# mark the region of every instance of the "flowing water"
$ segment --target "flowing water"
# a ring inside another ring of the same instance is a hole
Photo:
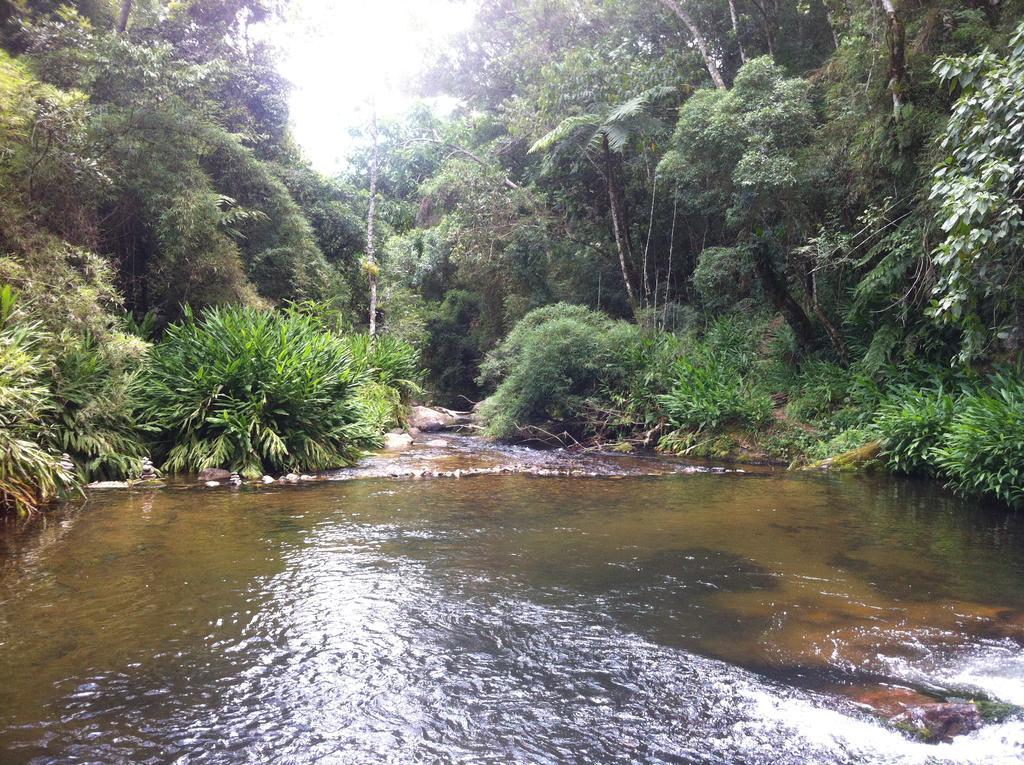
[[[607,457],[573,461],[617,474],[601,478],[483,474],[459,480],[339,480],[238,491],[181,487],[101,495],[31,523],[9,522],[0,534],[0,763],[26,762],[354,762],[1012,763],[1024,761],[1024,722],[1012,718],[941,745],[919,744],[880,724],[857,700],[954,691],[1024,704],[1024,528],[1022,518],[957,500],[932,484],[889,479],[766,472],[697,472],[679,463]],[[486,451],[456,439],[451,447],[369,462],[368,475],[402,472],[411,464],[490,465],[525,459],[522,452]]]

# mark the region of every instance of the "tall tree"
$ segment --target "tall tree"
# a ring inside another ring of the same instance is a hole
[[[122,0],[117,27],[118,33],[122,34],[126,31],[132,8],[133,0]]]
[[[888,83],[892,98],[894,116],[898,118],[906,96],[905,90],[906,68],[906,32],[901,10],[898,4],[899,0],[880,0],[886,16],[886,36],[889,52]]]
[[[788,284],[786,264],[790,247],[803,240],[810,176],[800,152],[810,138],[816,121],[808,84],[799,78],[785,78],[783,69],[764,56],[750,61],[739,72],[730,91],[699,90],[683,105],[671,146],[658,168],[675,186],[680,203],[702,217],[712,217],[724,243],[745,253],[773,307],[783,315],[801,346],[806,349],[815,346],[817,330]]]
[[[658,87],[646,91],[623,103],[601,111],[568,118],[533,144],[531,152],[556,152],[568,147],[582,149],[583,155],[595,163],[603,180],[608,198],[612,229],[627,297],[631,309],[635,315],[640,307],[634,276],[635,266],[630,236],[630,225],[624,198],[624,182],[620,165],[621,156],[634,138],[657,124],[654,108],[661,99],[675,91],[669,87]]]
[[[726,84],[721,72],[714,54],[705,36],[689,12],[676,0],[658,0],[681,20],[688,30],[702,56],[715,87],[722,90],[726,89]]]
[[[371,126],[372,150],[370,168],[370,179],[369,200],[367,218],[367,239],[366,266],[369,283],[369,333],[372,337],[376,332],[377,294],[379,267],[376,260],[375,241],[375,229],[377,201],[377,187],[379,167],[379,139],[376,107],[374,102],[372,113]]]

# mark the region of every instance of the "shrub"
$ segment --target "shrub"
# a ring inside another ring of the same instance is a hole
[[[698,347],[694,352],[676,360],[672,368],[673,383],[670,392],[658,398],[671,424],[678,429],[703,430],[733,423],[756,424],[766,421],[771,414],[772,402],[768,396],[747,383],[736,366],[722,353],[711,351],[705,347]]]
[[[602,390],[621,389],[630,371],[622,352],[636,342],[640,332],[635,326],[611,319],[600,313],[581,306],[558,304],[535,310],[526,315],[481,364],[480,384],[501,381],[495,392],[484,404],[481,411],[490,435],[509,438],[522,426],[556,423],[561,427],[584,431],[593,409],[603,401]]]
[[[417,350],[407,342],[388,334],[378,335],[372,338],[367,334],[358,334],[345,337],[342,341],[347,347],[351,356],[353,368],[360,374],[365,374],[378,383],[396,390],[404,401],[410,396],[422,393],[420,382],[422,374],[419,364],[419,355]]]
[[[879,407],[869,430],[883,442],[884,457],[887,465],[892,471],[909,474],[933,473],[935,468],[933,450],[941,439],[953,413],[954,398],[941,387],[921,389],[908,385],[898,385]]]
[[[482,322],[483,304],[479,295],[460,289],[448,291],[443,301],[435,306],[425,325],[429,336],[423,351],[424,364],[428,370],[432,390],[443,399],[452,400],[461,395],[474,396],[479,393],[476,379],[479,373],[479,360],[487,343]]]
[[[575,329],[588,329],[603,333],[613,325],[614,321],[602,313],[583,306],[564,303],[558,303],[536,309],[525,315],[505,338],[489,353],[480,365],[480,373],[477,381],[479,385],[495,384],[505,378],[514,371],[513,366],[520,366],[527,346],[536,342],[536,333],[546,324],[556,320],[572,322]]]
[[[266,471],[317,470],[351,463],[362,448],[375,443],[376,437],[357,398],[359,384],[367,382],[367,374],[356,371],[350,345],[326,330],[320,318],[292,309],[277,313],[240,307],[209,310],[200,321],[187,310],[183,322],[171,327],[164,339],[151,353],[141,384],[146,396],[142,419],[154,430],[158,450],[167,471],[193,471],[223,465],[253,478]]]
[[[956,402],[956,410],[940,443],[932,452],[933,459],[953,489],[964,494],[990,494],[1015,507],[1024,506],[1024,383],[1018,370],[999,373],[991,378],[989,386],[966,391]]]
[[[709,247],[701,250],[691,278],[694,290],[707,311],[718,312],[732,309],[741,301],[749,297],[757,282],[752,266],[752,258],[741,249],[722,247]]]
[[[844,400],[851,383],[851,373],[838,365],[827,361],[810,359],[804,362],[799,374],[792,384],[790,401],[786,409],[788,416],[803,422],[817,420],[831,414]]]
[[[375,430],[382,431],[395,426],[401,422],[404,408],[410,397],[423,392],[419,382],[422,374],[418,362],[419,354],[410,344],[391,335],[378,335],[371,339],[367,333],[346,337],[343,341],[352,357],[352,368],[360,379],[366,379],[358,387],[357,397],[363,408],[365,417]]]
[[[601,386],[601,396],[612,416],[604,423],[616,431],[631,431],[654,426],[663,416],[660,396],[667,394],[672,384],[672,366],[680,352],[681,342],[676,336],[663,332],[636,332],[634,337],[627,339],[615,354],[620,373],[617,378],[609,376]]]
[[[45,364],[40,354],[40,347],[47,337],[37,324],[18,321],[13,314],[13,292],[6,286],[0,289],[0,510],[30,513],[42,504],[56,497],[62,489],[74,485],[74,475],[61,464],[61,458],[43,446],[47,437],[46,418],[53,414],[55,407],[49,390],[44,381]]]
[[[139,357],[123,352],[112,339],[102,346],[87,332],[81,337],[64,331],[56,345],[57,354],[52,371],[53,394],[57,405],[52,431],[52,438],[57,448],[71,456],[82,478],[88,480],[133,478],[138,476],[147,451],[134,417],[137,406],[137,368],[126,369],[127,362],[137,363]]]

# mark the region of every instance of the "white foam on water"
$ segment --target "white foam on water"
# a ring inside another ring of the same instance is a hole
[[[1015,646],[1011,648],[1007,646],[999,650],[988,649],[984,654],[971,655],[944,671],[939,671],[935,676],[938,681],[945,685],[977,689],[1003,702],[1024,706],[1024,652]]]
[[[1024,761],[1024,721],[1016,720],[987,725],[973,733],[955,738],[951,743],[931,744],[915,741],[874,721],[845,714],[840,711],[817,706],[803,698],[782,698],[751,687],[745,694],[751,703],[753,716],[769,726],[787,726],[815,750],[831,752],[836,760],[860,763],[889,763],[896,765],[1018,765]]]

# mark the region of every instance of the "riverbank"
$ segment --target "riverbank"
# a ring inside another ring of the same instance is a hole
[[[888,472],[935,477],[964,496],[993,497],[1013,508],[1024,501],[1024,378],[1010,361],[982,369],[921,363],[897,365],[879,362],[866,355],[860,362],[841,363],[825,354],[795,354],[786,349],[784,327],[773,315],[728,315],[680,334],[647,329],[577,305],[559,304],[539,308],[527,315],[482,362],[479,382],[494,389],[479,407],[486,433],[497,438],[616,448],[652,448],[684,456],[726,460],[851,468],[876,466]]]

